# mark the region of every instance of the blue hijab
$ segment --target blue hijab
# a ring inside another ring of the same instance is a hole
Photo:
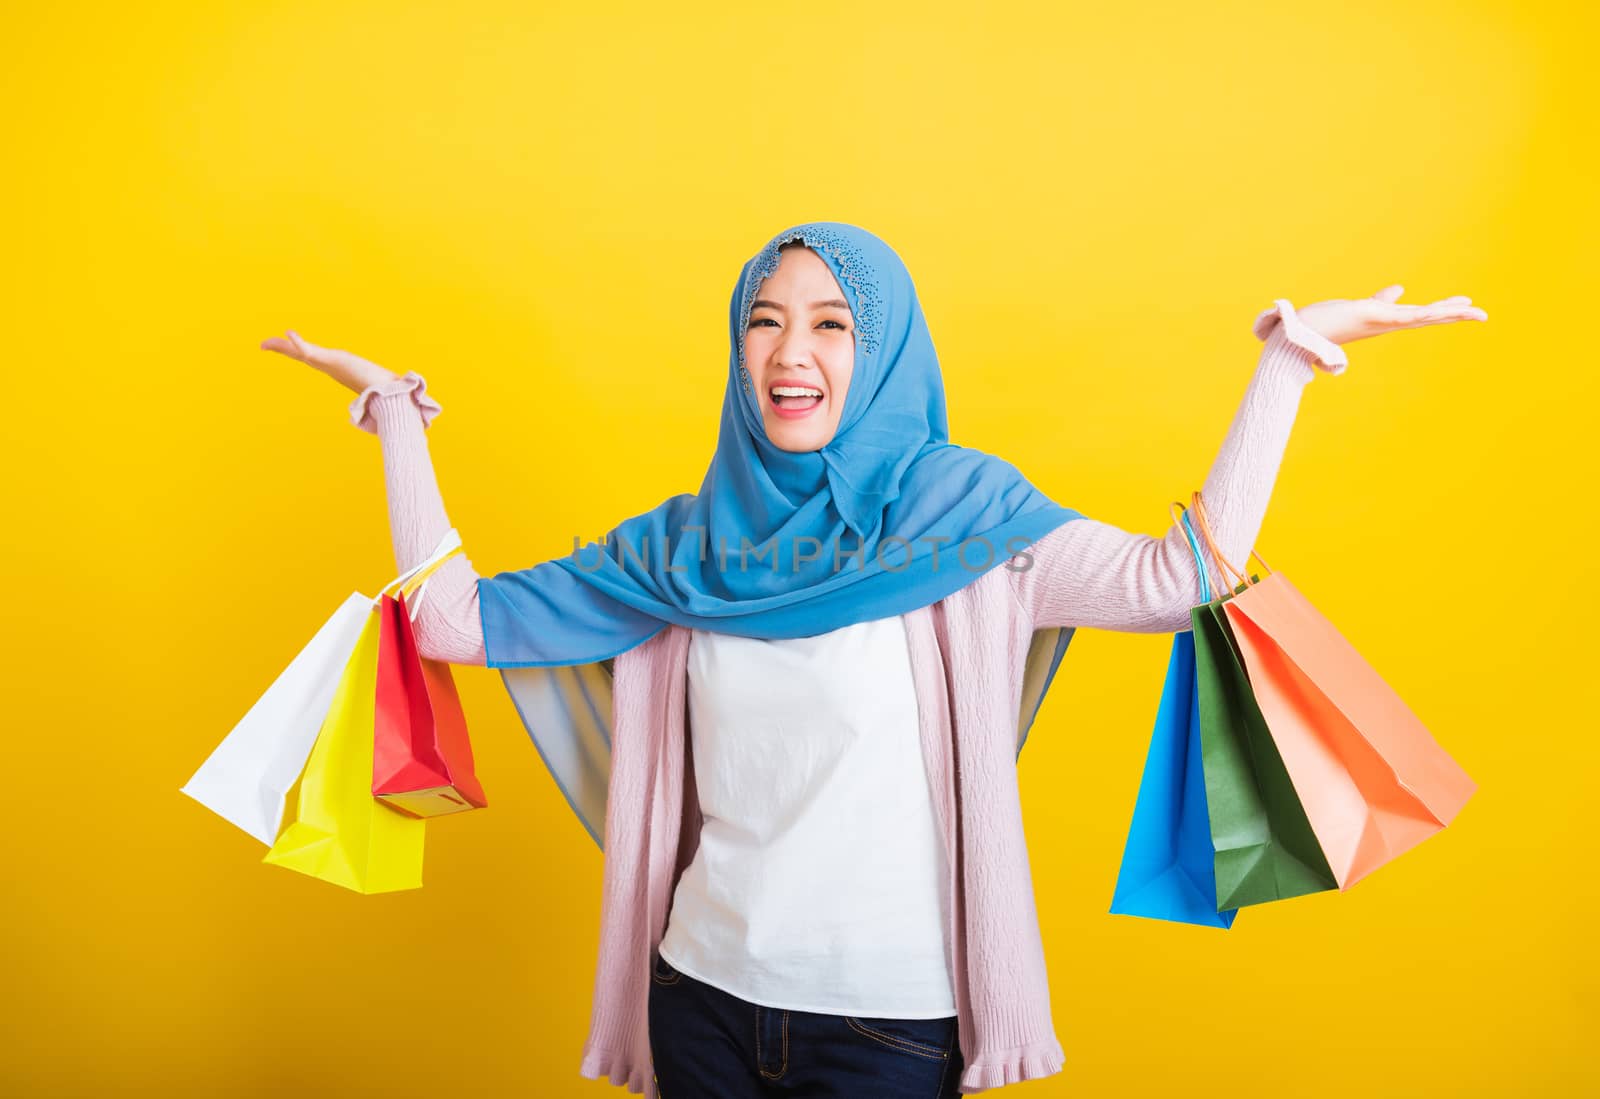
[[[597,843],[601,841],[610,750],[610,661],[671,624],[756,638],[798,638],[915,610],[955,592],[1080,513],[1052,502],[1002,458],[950,443],[944,390],[937,356],[908,270],[887,243],[857,226],[835,222],[807,222],[774,235],[741,269],[729,305],[729,358],[717,446],[698,492],[675,495],[567,556],[479,580],[478,591],[488,667],[499,668],[526,727],[561,788]],[[856,329],[855,360],[836,434],[820,451],[788,452],[767,440],[760,403],[744,361],[744,339],[752,303],[764,279],[778,268],[780,246],[798,239],[825,260],[850,306]],[[1052,630],[1034,646],[1048,665],[1032,705],[1035,710],[1071,637]]]
[[[648,639],[669,624],[758,638],[799,638],[913,610],[948,596],[1080,513],[1053,503],[1002,458],[950,443],[940,365],[910,276],[899,256],[882,240],[861,228],[834,221],[793,226],[769,240],[742,268],[729,305],[730,352],[717,446],[698,493],[677,495],[567,556],[480,580],[479,597],[489,667],[502,668],[583,664],[613,657]],[[835,437],[818,451],[788,452],[767,440],[760,402],[742,358],[751,301],[778,264],[780,245],[800,239],[827,262],[851,307],[857,332],[855,363]]]

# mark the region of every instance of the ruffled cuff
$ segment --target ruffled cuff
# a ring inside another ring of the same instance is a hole
[[[1312,329],[1301,321],[1289,299],[1274,300],[1274,305],[1258,315],[1253,324],[1253,333],[1263,342],[1281,322],[1285,338],[1313,355],[1317,365],[1327,373],[1335,375],[1342,373],[1349,363],[1341,347]]]
[[[625,1086],[628,1092],[641,1095],[645,1099],[659,1099],[652,1066],[630,1063],[630,1058],[623,1052],[589,1046],[584,1049],[578,1075],[585,1078],[597,1080],[603,1079],[612,1085]]]
[[[1013,1049],[994,1052],[963,1068],[958,1085],[960,1093],[965,1094],[1002,1087],[1009,1084],[1039,1079],[1062,1072],[1065,1062],[1064,1053],[1056,1040],[1052,1039],[1033,1043]]]
[[[419,409],[425,429],[442,409],[440,404],[432,397],[425,393],[426,383],[422,376],[413,371],[409,371],[404,375],[366,387],[349,406],[351,422],[364,431],[375,435],[378,427],[369,405],[373,397],[410,393],[413,404]]]

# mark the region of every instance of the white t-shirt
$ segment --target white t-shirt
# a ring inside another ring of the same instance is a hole
[[[678,882],[660,953],[676,969],[751,1002],[773,1007],[868,1017],[933,1018],[956,1014],[945,932],[947,864],[920,745],[918,712],[903,619],[894,615],[805,638],[766,640],[693,630],[688,655],[688,700],[694,770],[703,822],[698,851]]]

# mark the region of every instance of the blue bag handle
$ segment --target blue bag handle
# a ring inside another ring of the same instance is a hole
[[[1200,579],[1201,603],[1210,603],[1212,598],[1207,569],[1190,518],[1188,510],[1182,503],[1174,501],[1171,506],[1178,509],[1182,514],[1175,519],[1182,527],[1196,561]]]

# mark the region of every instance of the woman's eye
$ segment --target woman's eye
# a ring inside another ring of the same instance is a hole
[[[749,324],[750,329],[756,327],[768,324],[777,326],[776,320],[769,317],[762,317],[760,318],[752,318]],[[819,323],[823,325],[832,325],[841,330],[846,330],[846,326],[835,320],[827,319]]]

